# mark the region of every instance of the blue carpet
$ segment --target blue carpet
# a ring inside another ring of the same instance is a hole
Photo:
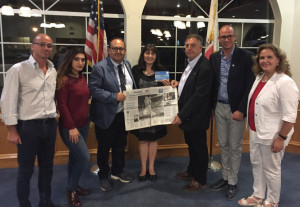
[[[223,207],[230,207],[237,206],[237,200],[252,194],[252,185],[253,179],[249,157],[249,154],[243,154],[242,163],[239,174],[238,193],[235,199],[229,201],[225,199],[225,189],[217,192],[213,191],[208,188],[203,189],[197,192],[184,192],[183,187],[189,182],[175,179],[175,174],[185,170],[188,159],[187,157],[158,159],[156,162],[156,168],[158,179],[155,183],[148,181],[141,183],[136,180],[128,184],[124,184],[118,181],[113,181],[113,190],[109,192],[102,192],[99,188],[99,182],[97,176],[92,175],[88,168],[80,180],[80,186],[89,188],[92,192],[89,196],[80,198],[84,207],[126,207]],[[299,206],[300,184],[300,155],[286,153],[282,165],[282,185],[280,207]],[[17,169],[0,169],[0,207],[18,207],[16,195],[16,183]],[[67,169],[66,165],[54,166],[54,171],[52,185],[52,201],[59,207],[68,207],[65,197],[65,192],[67,176]],[[30,199],[34,207],[38,205],[37,174],[37,168],[31,181],[31,192]],[[140,162],[137,160],[130,160],[126,162],[126,171],[132,173],[136,178],[139,173]],[[221,172],[208,172],[208,185],[212,184],[221,177]],[[214,156],[214,160],[220,161],[220,156]]]

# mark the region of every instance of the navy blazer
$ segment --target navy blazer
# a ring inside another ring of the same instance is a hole
[[[114,66],[109,56],[92,67],[93,69],[90,75],[88,84],[92,98],[89,117],[90,121],[94,122],[97,126],[103,129],[107,129],[111,124],[116,116],[118,107],[117,94],[119,92],[119,84]],[[133,88],[135,89],[136,87],[133,76],[131,70],[131,66],[128,61],[124,60],[127,69],[130,75],[133,82]]]
[[[235,47],[232,57],[232,59],[228,77],[227,89],[229,102],[232,113],[233,113],[237,110],[243,113],[245,118],[247,114],[247,101],[250,90],[255,79],[255,77],[252,71],[253,60],[251,55],[248,51]],[[215,77],[214,84],[214,95],[213,102],[215,107],[217,102],[219,86],[220,84],[220,79],[221,57],[221,51],[218,51],[210,56],[210,61],[214,70]]]
[[[178,103],[179,111],[178,116],[183,123],[179,126],[182,130],[190,132],[204,131],[208,129],[211,113],[212,106],[211,99],[212,95],[213,77],[213,71],[211,66],[209,62],[203,53],[202,55],[192,70],[186,81],[184,86],[180,97]]]

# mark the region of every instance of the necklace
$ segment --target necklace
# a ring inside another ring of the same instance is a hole
[[[151,70],[150,72],[144,71],[142,72],[147,76],[152,76],[154,73],[155,72]]]

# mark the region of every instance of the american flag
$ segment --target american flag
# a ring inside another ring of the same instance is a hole
[[[218,41],[218,0],[211,0],[210,11],[209,16],[209,20],[207,32],[206,43],[205,55],[209,60],[209,56],[213,53],[218,50],[219,46],[218,43],[217,39]]]
[[[88,65],[92,67],[92,66],[106,57],[107,57],[107,41],[105,29],[104,25],[103,8],[103,2],[100,0],[93,0],[93,2],[91,8],[89,20],[88,27],[86,35],[85,52],[87,57],[87,61]]]

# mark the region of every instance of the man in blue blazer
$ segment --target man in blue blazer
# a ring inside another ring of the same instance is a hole
[[[192,192],[206,187],[206,183],[208,163],[208,155],[206,131],[208,129],[211,113],[212,106],[211,104],[213,77],[213,71],[209,62],[202,52],[202,46],[203,40],[201,36],[195,34],[191,34],[186,38],[185,45],[185,52],[188,58],[188,64],[182,75],[179,85],[177,81],[171,81],[171,85],[174,87],[178,85],[178,90],[179,100],[178,102],[179,112],[172,122],[172,124],[178,125],[184,132],[185,141],[188,145],[190,160],[186,171],[182,173],[178,173],[176,177],[183,180],[192,179],[188,185],[183,188],[187,191]]]
[[[93,66],[93,70],[89,78],[89,87],[92,98],[90,113],[90,120],[95,123],[95,131],[98,144],[97,158],[97,162],[99,169],[98,175],[100,180],[100,189],[104,191],[108,191],[112,189],[111,178],[115,180],[120,180],[121,182],[128,183],[132,181],[133,177],[123,171],[125,163],[125,147],[127,143],[127,133],[125,130],[123,107],[123,102],[126,98],[123,92],[125,90],[136,88],[131,71],[130,63],[124,59],[126,51],[124,40],[120,38],[115,38],[110,41],[108,48],[108,57]],[[109,152],[112,148],[112,167],[109,166]]]
[[[251,54],[246,51],[235,46],[236,36],[233,26],[228,25],[224,25],[220,30],[218,39],[223,49],[211,55],[209,60],[210,60],[216,76],[214,88],[215,89],[214,96],[216,127],[221,151],[222,171],[222,178],[210,187],[214,190],[219,190],[227,186],[226,198],[230,200],[236,196],[237,190],[236,185],[238,180],[237,178],[241,160],[242,152],[242,144],[246,113],[247,113],[247,98],[254,80],[254,76],[252,72],[252,65],[253,63]]]

